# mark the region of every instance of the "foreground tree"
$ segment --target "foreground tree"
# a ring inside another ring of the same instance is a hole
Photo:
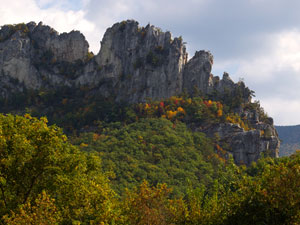
[[[127,191],[127,195],[122,204],[123,220],[123,224],[142,225],[153,225],[176,224],[182,224],[187,216],[187,209],[182,199],[171,200],[169,196],[171,189],[167,188],[166,184],[158,184],[155,188],[154,186],[150,187],[148,183],[145,181],[138,187],[131,191]]]
[[[8,212],[8,210],[16,208],[18,205],[27,203],[28,199],[35,199],[40,192],[44,189],[52,189],[57,175],[61,169],[63,161],[68,154],[76,150],[66,143],[66,136],[63,135],[61,130],[55,126],[48,127],[46,117],[39,120],[28,115],[24,117],[8,115],[0,115],[0,173],[0,188],[1,192],[0,203],[0,209],[2,215]]]
[[[248,169],[251,173],[255,172],[254,176],[246,176],[235,184],[239,187],[235,191],[224,197],[223,196],[223,201],[227,203],[222,212],[225,219],[221,224],[228,224],[232,225],[239,224],[262,224],[270,225],[291,224],[295,225],[300,223],[300,193],[299,189],[300,185],[300,154],[295,154],[289,158],[271,159],[270,158],[261,160],[257,165],[255,165]]]
[[[35,225],[58,225],[61,220],[61,218],[58,212],[54,203],[54,199],[52,199],[44,192],[42,192],[35,201],[33,205],[29,202],[24,205],[23,204],[17,212],[17,213],[12,212],[12,216],[6,216],[3,218],[6,225],[26,225],[30,224]]]
[[[23,116],[4,115],[0,114],[0,218],[4,215],[16,211],[20,207],[26,207],[37,199],[39,194],[44,190],[52,197],[56,199],[55,203],[62,216],[64,221],[68,223],[89,223],[93,221],[105,222],[114,220],[113,202],[115,194],[110,188],[107,176],[102,173],[101,168],[101,162],[98,156],[92,153],[89,154],[80,152],[77,148],[68,143],[66,138],[61,129],[56,126],[47,126],[47,118],[36,119],[28,115]]]

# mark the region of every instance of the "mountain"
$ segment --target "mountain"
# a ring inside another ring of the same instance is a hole
[[[117,23],[107,30],[102,41],[100,52],[96,55],[88,51],[88,43],[79,31],[60,34],[47,25],[32,23],[1,26],[0,32],[0,224],[217,224],[298,224],[300,212],[299,171],[300,154],[278,158],[280,141],[272,119],[266,114],[258,101],[252,101],[253,92],[242,82],[234,83],[226,71],[221,79],[211,74],[213,56],[207,51],[199,51],[189,60],[181,37],[173,39],[170,32],[164,32],[153,26],[139,27],[136,21],[129,20]],[[291,134],[286,134],[285,138],[290,141]]]
[[[278,132],[279,137],[282,142],[280,149],[279,155],[282,156],[288,156],[292,154],[298,149],[300,149],[300,125],[297,125],[293,126],[275,126],[275,127]]]
[[[225,149],[228,154],[232,154],[236,164],[244,164],[249,165],[260,158],[262,153],[277,158],[280,142],[277,133],[273,125],[273,119],[266,116],[258,103],[251,103],[252,91],[242,82],[234,83],[226,72],[221,79],[211,74],[213,63],[213,55],[207,51],[198,51],[189,61],[184,42],[181,37],[173,38],[170,32],[163,32],[158,28],[151,25],[140,27],[136,21],[128,20],[113,25],[105,32],[99,53],[95,55],[88,50],[88,44],[83,35],[78,31],[73,31],[69,33],[58,34],[54,29],[41,23],[37,24],[33,22],[27,24],[7,25],[1,27],[0,34],[0,99],[1,112],[23,113],[27,111],[40,116],[46,114],[51,122],[60,124],[66,129],[76,123],[77,129],[87,129],[104,118],[110,120],[114,116],[119,121],[127,117],[122,112],[122,106],[130,107],[140,103],[147,107],[147,103],[169,99],[175,96],[202,97],[198,112],[204,109],[217,112],[221,110],[220,116],[211,119],[193,120],[198,114],[194,113],[185,116],[185,122],[188,127],[195,132],[204,132],[207,136],[215,139],[218,145]]]

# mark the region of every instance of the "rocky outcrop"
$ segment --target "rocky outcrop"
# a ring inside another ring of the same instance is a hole
[[[207,95],[216,91],[222,93],[226,90],[231,91],[242,85],[230,81],[229,75],[224,75],[222,80],[210,74],[213,62],[213,57],[209,52],[203,51],[196,52],[195,56],[188,61],[188,56],[182,38],[172,38],[171,32],[162,32],[159,28],[149,25],[140,28],[136,21],[128,20],[114,25],[106,31],[101,44],[101,51],[94,57],[88,50],[88,44],[83,35],[77,31],[59,34],[53,29],[40,23],[37,25],[33,22],[26,24],[3,26],[0,32],[0,76],[14,79],[29,89],[52,88],[60,86],[94,86],[100,95],[106,96],[114,96],[116,101],[135,102],[142,102],[149,98],[154,99],[166,98],[181,93],[185,91],[192,94],[196,89]]]
[[[83,35],[76,30],[69,33],[58,34],[54,29],[41,23],[37,24],[33,23],[3,26],[0,31],[0,94],[1,98],[7,98],[17,92],[21,92],[25,89],[44,90],[61,88],[66,86],[76,88],[87,87],[92,90],[92,94],[107,97],[113,97],[115,101],[131,103],[144,102],[148,99],[158,100],[185,92],[192,95],[200,93],[209,96],[223,96],[224,101],[231,96],[239,96],[239,101],[246,103],[250,102],[252,93],[243,82],[235,83],[231,80],[228,74],[224,73],[222,79],[211,74],[213,63],[213,57],[209,51],[198,51],[189,61],[184,42],[181,37],[173,39],[170,32],[162,32],[159,28],[149,25],[141,28],[136,21],[129,20],[118,23],[107,29],[102,40],[100,52],[94,56],[88,49],[88,44]],[[275,158],[278,154],[278,136],[272,124],[261,123],[252,112],[239,112],[239,114],[246,113],[248,118],[252,120],[252,126],[255,130],[245,131],[236,125],[230,124],[221,124],[202,130],[209,135],[218,133],[222,141],[230,145],[230,149],[237,164],[242,162],[248,165],[259,157],[261,152],[269,152]]]
[[[249,102],[251,99],[251,90],[248,89],[243,82],[234,83],[231,79],[228,73],[224,72],[222,79],[217,76],[212,76],[211,72],[213,64],[213,57],[211,53],[206,51],[201,50],[196,52],[193,58],[188,61],[184,68],[183,79],[183,90],[184,90],[193,95],[197,92],[208,95],[217,95],[231,94],[229,93],[236,94],[237,89],[241,91],[241,96],[244,102]]]
[[[250,125],[254,128],[247,131],[242,128],[237,124],[227,123],[214,125],[210,127],[203,130],[198,128],[198,132],[199,131],[205,132],[208,136],[215,138],[217,135],[220,146],[226,146],[226,151],[232,155],[236,164],[239,165],[244,164],[248,166],[253,162],[257,161],[262,155],[270,156],[277,159],[279,152],[280,143],[277,132],[272,123],[272,125],[257,121],[257,123]]]
[[[36,50],[41,50],[42,47],[51,54],[52,60],[57,61],[75,62],[77,60],[83,60],[87,57],[88,51],[89,46],[83,35],[78,31],[72,31],[69,33],[63,33],[59,35],[56,31],[48,26],[44,26],[41,22],[36,27],[34,23],[31,23],[27,25],[30,31],[29,37],[33,42]]]
[[[182,74],[183,68],[187,60],[187,55],[185,47],[179,38],[172,39],[170,32],[163,32],[158,28],[149,25],[143,28],[139,27],[137,21],[126,21],[116,24],[107,30],[101,43],[101,49],[99,53],[95,58],[96,62],[102,70],[98,76],[109,82],[111,86],[103,85],[100,88],[100,92],[108,93],[112,89],[117,101],[124,100],[128,102],[141,102],[148,98],[155,99],[165,98],[182,92]]]
[[[3,26],[0,32],[0,77],[8,77],[16,81],[28,89],[36,89],[52,87],[59,85],[71,85],[71,80],[77,73],[83,71],[80,69],[75,71],[77,65],[82,66],[88,55],[88,44],[83,35],[77,31],[73,31],[69,33],[64,33],[59,35],[56,31],[48,26],[44,26],[41,22],[37,25],[32,22],[28,24],[21,24],[13,26],[9,25]],[[5,85],[9,86],[9,82]]]
[[[5,86],[10,87],[13,82],[11,81],[15,81],[15,83],[24,83],[27,87],[36,89],[40,87],[39,78],[36,70],[34,66],[31,62],[30,52],[31,48],[31,42],[27,35],[22,30],[17,30],[13,33],[8,26],[4,26],[1,30],[0,36],[0,40],[2,40],[0,44],[0,74],[2,78],[1,81],[3,90],[2,88],[1,92],[5,95],[6,91]],[[19,84],[14,88],[12,90],[16,89],[16,91],[20,90]]]

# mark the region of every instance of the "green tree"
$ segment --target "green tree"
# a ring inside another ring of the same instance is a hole
[[[291,224],[300,224],[300,194],[299,190],[300,182],[300,155],[297,154],[289,158],[275,159],[266,158],[261,160],[245,171],[255,176],[252,176],[243,175],[242,179],[235,180],[235,190],[228,194],[222,196],[222,200],[227,204],[223,205],[222,211],[219,217],[223,218],[222,224],[231,224],[229,225],[242,224],[248,225],[257,224],[268,225]]]
[[[0,177],[0,184],[1,196],[0,194],[1,215],[8,212],[9,209],[14,209],[20,204],[25,204],[30,199],[35,199],[40,192],[44,189],[53,189],[53,185],[56,178],[56,175],[59,171],[66,154],[70,153],[76,149],[70,146],[66,141],[66,137],[58,127],[54,126],[47,127],[47,118],[42,118],[39,120],[28,115],[24,117],[8,115],[0,115]]]
[[[103,161],[103,169],[106,171],[113,171],[116,176],[112,181],[112,185],[120,194],[124,192],[125,188],[132,188],[141,183],[145,178],[152,186],[160,183],[165,183],[173,189],[172,195],[183,195],[187,187],[187,180],[196,186],[200,183],[207,185],[211,184],[215,174],[216,165],[221,163],[214,152],[213,145],[211,141],[202,133],[198,132],[192,133],[182,121],[175,124],[168,120],[163,118],[145,118],[125,126],[120,123],[114,123],[104,128],[100,134],[94,133],[87,133],[83,134],[78,138],[73,139],[73,143],[80,146],[83,151],[90,151],[94,150],[101,153],[101,157]]]
[[[81,152],[75,147],[68,143],[66,138],[61,129],[55,126],[47,126],[47,118],[36,119],[28,115],[23,116],[4,115],[0,114],[0,217],[17,210],[21,205],[33,203],[38,196],[44,189],[51,197],[55,198],[55,204],[60,212],[65,223],[76,223],[87,224],[91,221],[95,221],[106,222],[114,220],[113,200],[115,195],[109,186],[107,176],[101,172],[101,161],[97,154],[89,154]]]

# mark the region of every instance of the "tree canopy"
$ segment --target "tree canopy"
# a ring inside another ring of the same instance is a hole
[[[111,210],[115,194],[110,188],[107,176],[101,172],[101,161],[98,154],[86,154],[81,152],[67,141],[67,137],[63,133],[61,129],[56,126],[47,126],[47,118],[36,119],[28,115],[23,116],[4,115],[0,115],[0,192],[0,215],[2,216],[16,210],[21,206],[22,209],[29,209],[31,203],[47,200],[45,196],[39,197],[44,191],[51,196],[55,198],[55,202],[64,222],[78,221],[95,220],[101,218],[101,221],[111,221],[113,216]],[[97,217],[93,216],[97,210]]]

